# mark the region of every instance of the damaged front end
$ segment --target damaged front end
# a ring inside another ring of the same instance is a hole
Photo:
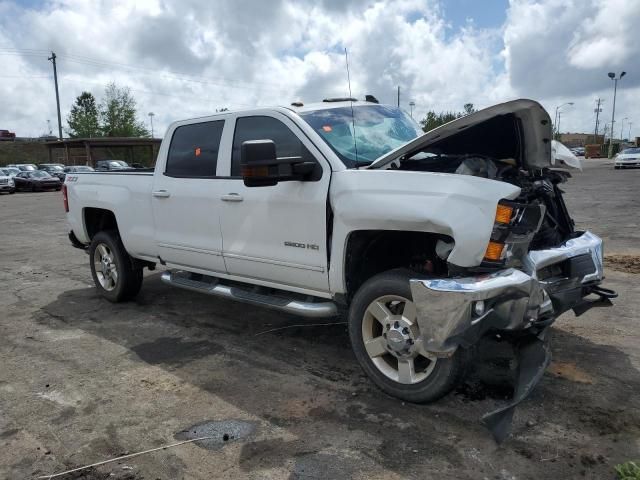
[[[418,313],[418,322],[424,337],[425,349],[436,356],[450,356],[460,347],[466,348],[475,344],[490,331],[512,336],[519,365],[519,376],[513,400],[506,406],[486,415],[483,420],[499,442],[507,436],[514,407],[527,397],[542,376],[550,360],[550,352],[545,339],[547,327],[563,312],[573,308],[577,316],[592,307],[610,305],[615,293],[598,286],[603,278],[602,239],[588,231],[579,234],[555,248],[532,250],[525,256],[522,271],[512,268],[467,277],[440,279],[415,279],[410,282],[412,294]],[[592,300],[588,298],[592,293],[596,298]]]
[[[449,274],[447,278],[414,278],[410,283],[425,350],[436,356],[448,357],[458,349],[473,347],[486,335],[498,335],[509,340],[515,348],[519,371],[514,397],[509,404],[484,416],[483,420],[498,441],[502,441],[508,434],[515,406],[528,396],[542,376],[550,360],[550,352],[547,340],[548,328],[560,314],[572,309],[577,316],[596,306],[609,306],[616,293],[599,286],[603,279],[603,241],[593,233],[576,231],[565,204],[560,186],[572,175],[556,166],[580,167],[578,160],[565,152],[566,148],[552,141],[550,117],[538,103],[527,100],[520,100],[495,106],[449,123],[430,132],[375,162],[371,167],[477,176],[512,184],[521,189],[517,198],[503,199],[498,203],[493,227],[484,257],[475,267],[454,265],[447,257],[454,244],[440,244],[436,251],[441,259],[448,262]]]

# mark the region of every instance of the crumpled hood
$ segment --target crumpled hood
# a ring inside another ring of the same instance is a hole
[[[381,168],[399,157],[412,155],[427,148],[436,149],[443,144],[449,146],[459,144],[461,149],[465,148],[465,142],[474,147],[482,146],[482,131],[484,125],[491,135],[486,137],[492,139],[484,143],[500,144],[500,137],[513,142],[512,153],[522,169],[537,169],[554,166],[555,162],[552,158],[552,126],[549,114],[538,102],[526,99],[520,99],[495,105],[452,121],[426,133],[380,157],[366,168],[372,169]],[[467,151],[454,153],[483,153],[477,151],[471,152],[467,146]]]

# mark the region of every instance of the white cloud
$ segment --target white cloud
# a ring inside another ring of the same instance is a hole
[[[396,87],[401,86],[403,108],[414,99],[417,117],[430,109],[460,110],[466,101],[483,106],[520,96],[538,99],[552,111],[560,103],[573,100],[576,106],[566,110],[562,122],[572,130],[591,129],[594,96],[610,97],[610,83],[605,74],[610,68],[627,70],[617,110],[626,117],[639,110],[640,71],[631,65],[640,52],[640,35],[635,34],[640,23],[640,3],[621,0],[544,0],[538,1],[512,0],[505,25],[492,30],[474,29],[472,23],[452,33],[438,0],[303,0],[220,0],[213,4],[204,0],[94,2],[87,0],[61,0],[28,9],[6,1],[0,4],[0,99],[0,128],[15,129],[19,135],[40,135],[50,118],[55,126],[55,104],[52,81],[51,74],[45,51],[54,50],[58,54],[62,111],[65,118],[75,97],[87,89],[100,99],[105,84],[111,81],[131,88],[143,117],[152,110],[157,134],[173,120],[212,113],[216,108],[288,103],[300,99],[306,102],[348,93],[343,48],[349,49],[353,95],[375,94],[382,102],[395,103]],[[43,50],[32,55],[2,55],[2,48]]]

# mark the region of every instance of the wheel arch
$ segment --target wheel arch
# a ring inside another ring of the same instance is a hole
[[[380,273],[397,268],[407,268],[420,273],[446,274],[448,269],[446,261],[440,258],[436,253],[436,245],[440,240],[453,245],[455,240],[448,235],[432,232],[385,230],[355,230],[350,232],[345,241],[343,264],[343,278],[346,301],[350,301],[362,284],[372,277]]]
[[[116,217],[113,211],[107,209],[91,207],[85,207],[83,210],[83,227],[90,242],[98,232],[108,230],[114,230],[119,233]]]

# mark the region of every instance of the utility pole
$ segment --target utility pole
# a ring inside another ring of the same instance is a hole
[[[594,144],[597,143],[598,130],[599,126],[599,113],[601,113],[602,109],[600,108],[601,104],[603,101],[599,98],[597,98],[597,105],[595,110],[596,116],[595,124],[594,139]]]
[[[631,141],[631,127],[633,123],[634,122],[629,122],[629,128],[628,137],[628,141]]]
[[[410,101],[409,103],[410,109],[410,115],[412,119],[413,117],[413,109],[415,106],[416,105],[414,101]]]
[[[622,141],[624,136],[624,121],[629,119],[627,118],[629,117],[624,117],[621,122],[621,136],[620,140]]]
[[[54,78],[56,98],[57,108],[57,113],[59,132],[59,140],[63,140],[62,131],[61,116],[60,109],[60,105],[57,76],[56,59],[57,58],[56,54],[52,51],[51,53],[51,57],[48,58],[48,60],[52,61],[54,74]]]
[[[400,105],[400,86],[398,86],[397,89],[397,106],[399,109]]]
[[[617,88],[617,83],[620,79],[626,75],[626,71],[622,71],[617,79],[614,72],[609,72],[608,77],[614,81],[614,91],[612,111],[611,130],[610,140],[608,152],[608,157],[609,159],[613,157],[613,140],[614,134],[615,112],[615,108]]]

